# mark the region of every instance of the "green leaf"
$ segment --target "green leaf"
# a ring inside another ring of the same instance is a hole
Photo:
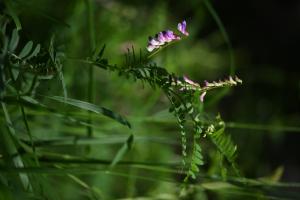
[[[131,149],[134,137],[132,134],[128,137],[127,141],[122,145],[122,146],[117,153],[112,162],[110,166],[110,168],[113,168],[124,156],[127,152]]]
[[[63,72],[62,71],[62,66],[61,64],[56,62],[55,65],[55,67],[58,72],[59,78],[62,85],[63,93],[65,100],[68,96],[67,93],[67,89],[65,81]]]
[[[19,40],[18,30],[16,29],[14,29],[12,33],[11,39],[9,43],[9,51],[12,52],[15,50],[18,44]]]
[[[199,172],[199,169],[197,165],[196,164],[192,164],[191,166],[191,170],[194,172]]]
[[[204,163],[202,159],[202,155],[200,153],[201,157],[198,156],[197,158],[196,155],[193,159],[193,160],[195,163],[195,164],[199,165],[203,165]]]
[[[102,107],[86,102],[74,99],[61,97],[62,96],[44,96],[44,97],[63,103],[74,106],[81,109],[91,111],[96,113],[101,114],[105,116],[115,120],[122,124],[127,126],[131,129],[131,125],[125,118],[118,114],[106,108]]]
[[[95,61],[99,61],[98,62],[102,59],[106,46],[105,43],[100,50],[99,46],[98,48],[94,53],[94,54],[93,58],[97,60]]]
[[[12,69],[12,71],[11,69],[12,75],[15,81],[16,79],[17,81],[19,74],[20,70],[18,69]]]
[[[40,106],[46,108],[46,106],[42,104],[33,98],[29,96],[22,96],[21,99],[24,100],[24,101],[34,105]]]
[[[38,44],[31,54],[25,59],[29,59],[33,57],[37,56],[37,55],[40,51],[40,44]]]
[[[22,28],[20,21],[14,9],[13,8],[13,7],[10,0],[4,0],[5,5],[7,9],[8,13],[12,18],[17,28],[17,30],[21,30]]]
[[[20,58],[23,58],[27,56],[30,52],[32,48],[33,44],[33,43],[34,42],[31,41],[27,42],[27,43],[22,50],[19,55]]]
[[[209,135],[212,141],[217,147],[219,150],[226,158],[230,163],[233,163],[235,159],[236,155],[236,149],[237,149],[236,145],[234,145],[230,137],[224,133],[224,127],[223,127]]]
[[[192,179],[196,179],[196,175],[195,175],[194,171],[190,170],[188,173],[189,177],[190,175]],[[188,176],[187,175],[187,177],[188,177]],[[186,180],[187,182],[187,179]]]

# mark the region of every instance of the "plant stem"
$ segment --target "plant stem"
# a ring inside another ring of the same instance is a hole
[[[20,105],[20,107],[23,119],[26,129],[27,132],[29,136],[32,149],[34,157],[35,162],[38,167],[39,165],[38,159],[36,155],[36,150],[34,144],[33,139],[28,123],[27,118],[26,116],[24,107],[21,102],[19,103]],[[20,100],[20,96],[18,96],[19,100]]]
[[[229,54],[230,62],[230,75],[234,75],[235,73],[235,66],[234,55],[232,45],[230,41],[229,37],[223,24],[217,13],[211,4],[209,0],[203,0],[203,2],[207,8],[212,17],[215,21],[220,30],[221,33],[227,46]]]
[[[15,129],[13,128],[11,120],[5,103],[1,102],[2,107],[4,114],[5,120],[7,124],[8,131],[10,135],[7,135],[3,133],[3,141],[6,147],[7,153],[12,157],[12,161],[14,165],[17,169],[20,168],[24,168],[24,164],[20,155],[19,154],[15,144],[13,140],[16,134]],[[25,173],[20,172],[19,174],[20,178],[21,181],[25,190],[32,191],[32,188],[28,175]]]
[[[227,122],[226,125],[226,127],[233,129],[247,129],[252,130],[269,131],[281,131],[292,132],[296,132],[300,133],[300,127],[285,126],[267,125],[258,124],[242,123],[231,122]]]
[[[93,1],[91,0],[86,0],[86,4],[88,15],[89,36],[90,50],[91,54],[94,51],[95,47],[95,39],[94,20]],[[92,65],[89,69],[88,76],[88,102],[93,103],[94,93],[93,94],[94,85],[94,77],[93,79],[94,69]],[[92,136],[93,135],[93,131],[92,127],[87,127],[87,134],[88,136]],[[92,124],[92,115],[90,114],[89,116],[88,123]]]

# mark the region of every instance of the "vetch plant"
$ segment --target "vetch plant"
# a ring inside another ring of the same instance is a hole
[[[186,20],[178,24],[178,30],[181,35],[179,35],[170,30],[160,32],[153,37],[149,37],[147,48],[149,53],[144,55],[140,52],[140,56],[136,56],[133,46],[126,55],[126,61],[124,66],[120,67],[108,64],[107,60],[102,58],[104,49],[104,46],[95,60],[91,61],[93,64],[106,70],[115,71],[120,75],[147,83],[154,88],[159,88],[164,92],[170,103],[170,107],[169,111],[175,116],[180,129],[181,137],[181,144],[183,160],[183,165],[186,171],[186,176],[184,180],[186,183],[189,178],[195,179],[196,175],[199,171],[199,166],[204,164],[200,142],[204,138],[208,135],[211,142],[217,147],[219,151],[226,159],[238,174],[236,166],[235,168],[236,147],[229,136],[224,133],[225,125],[219,116],[214,119],[205,120],[199,108],[199,104],[204,102],[205,95],[211,90],[219,88],[235,86],[243,82],[236,76],[233,79],[232,76],[224,80],[209,82],[205,81],[203,86],[191,80],[186,76],[181,77],[169,72],[164,68],[159,66],[150,59],[163,47],[165,47],[173,41],[178,41],[184,36],[188,36]],[[188,144],[187,129],[186,125],[188,121],[192,121],[193,127],[191,146]]]
[[[132,79],[149,85],[154,89],[160,89],[168,99],[169,103],[169,111],[176,119],[180,131],[181,145],[181,151],[184,173],[184,182],[188,182],[190,178],[195,179],[199,170],[199,166],[204,164],[201,141],[207,139],[214,144],[223,157],[230,163],[235,171],[236,145],[232,142],[230,136],[224,133],[225,129],[225,123],[221,120],[220,115],[212,119],[205,117],[199,105],[205,103],[205,97],[210,90],[226,87],[235,86],[243,82],[236,76],[223,80],[210,82],[205,81],[204,84],[200,84],[190,79],[187,75],[183,76],[178,76],[173,73],[169,72],[163,67],[157,65],[152,59],[154,55],[164,48],[176,41],[180,41],[184,37],[190,36],[187,30],[187,24],[185,20],[177,25],[177,32],[171,30],[161,31],[153,37],[149,37],[146,54],[141,51],[138,56],[133,47],[127,51],[125,64],[119,66],[115,64],[110,64],[108,60],[103,57],[105,49],[105,45],[100,49],[85,59],[78,59],[76,60],[102,69],[113,72],[128,79]],[[69,98],[67,94],[67,89],[62,71],[63,63],[67,56],[56,48],[54,44],[54,36],[50,41],[49,47],[45,47],[38,44],[35,46],[31,40],[18,50],[19,42],[19,33],[16,28],[10,33],[6,29],[9,20],[3,17],[0,24],[1,30],[1,45],[0,81],[1,85],[0,90],[1,94],[0,98],[9,132],[9,137],[6,137],[7,143],[11,143],[15,142],[15,148],[11,148],[13,151],[9,154],[19,155],[17,147],[20,146],[25,147],[24,151],[31,149],[37,167],[42,157],[36,151],[35,142],[28,124],[25,107],[38,108],[48,111],[50,113],[58,113],[65,116],[72,121],[77,121],[55,108],[51,108],[46,104],[41,102],[41,99],[46,99],[74,107],[106,116],[131,129],[131,124],[126,118],[107,108],[97,106],[89,102]],[[22,116],[28,135],[29,140],[20,140],[16,134],[11,123],[10,114],[7,109],[7,105],[15,105],[19,106],[22,112]],[[44,94],[38,94],[38,88],[43,82],[52,80],[54,77],[58,77],[61,83],[63,93],[63,97]],[[23,173],[19,173],[25,188],[33,187],[30,183],[30,177]],[[131,136],[125,146],[123,151],[128,150],[134,140],[134,136]],[[19,156],[14,167],[23,167],[24,165],[20,156]],[[121,159],[122,151],[112,163],[111,166],[116,166]],[[81,123],[89,126],[92,124],[86,123]],[[192,130],[187,126],[192,124]]]

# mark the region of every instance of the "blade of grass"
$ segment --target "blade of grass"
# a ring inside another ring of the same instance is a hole
[[[124,156],[129,150],[130,152],[130,150],[132,146],[133,140],[134,138],[132,134],[127,138],[127,140],[126,141],[119,150],[113,160],[110,165],[110,169],[112,169]]]
[[[88,16],[88,20],[89,38],[90,48],[90,52],[93,52],[95,49],[95,39],[94,20],[94,12],[93,7],[94,9],[94,4],[92,0],[85,0],[86,4]],[[94,69],[91,65],[91,67],[89,67],[88,78],[88,102],[93,103],[94,101],[94,79],[93,75],[94,73]],[[88,136],[92,136],[93,135],[93,131],[92,127],[87,127],[87,134]],[[92,117],[93,116],[89,115],[88,123],[91,124],[92,124]]]
[[[41,147],[49,147],[53,146],[53,147],[61,145],[65,146],[70,145],[86,145],[107,144],[121,144],[127,139],[126,136],[118,136],[104,135],[106,136],[90,137],[82,137],[76,136],[64,137],[60,137],[48,139],[37,139],[33,141],[36,148]],[[177,138],[171,139],[167,137],[151,136],[135,136],[134,139],[135,142],[147,143],[151,142],[152,143],[157,143],[171,145],[180,145],[179,139],[178,135]],[[25,140],[21,140],[26,143],[30,143],[30,141]],[[127,144],[126,142],[124,145]]]
[[[22,115],[23,121],[25,125],[26,130],[30,139],[30,143],[32,148],[32,154],[33,152],[35,162],[38,167],[39,165],[39,164],[36,154],[36,152],[34,144],[32,135],[31,131],[29,127],[28,121],[25,113],[25,110],[22,104],[20,104],[20,107]]]
[[[235,75],[235,70],[236,66],[235,65],[235,60],[232,45],[230,41],[229,37],[225,28],[222,22],[217,13],[213,7],[210,2],[210,0],[203,0],[203,2],[207,8],[212,17],[215,21],[222,35],[227,46],[229,55],[230,63],[230,75],[233,76]],[[230,90],[229,88],[225,88],[221,90],[220,90],[217,95],[213,96],[215,97],[208,101],[207,100],[206,106],[210,106],[213,105],[226,95],[227,95]]]
[[[16,133],[14,129],[5,103],[1,103],[5,118],[6,123],[8,128],[8,133],[9,131],[10,135],[3,134],[4,143],[8,152],[9,155],[15,155],[12,159],[13,162],[16,167],[20,167],[23,168],[24,166],[24,164],[20,155],[19,154],[17,149],[12,139],[13,138],[15,137]],[[19,173],[20,179],[23,185],[25,190],[32,191],[32,187],[28,176],[26,173]]]
[[[234,75],[236,66],[235,67],[234,55],[232,45],[230,41],[229,37],[225,28],[222,22],[217,13],[213,7],[210,2],[210,0],[203,0],[203,2],[207,8],[209,12],[215,21],[223,37],[228,49],[230,61],[230,75],[232,76]]]
[[[244,123],[231,122],[227,122],[226,125],[226,127],[233,129],[246,129],[250,130],[267,131],[278,131],[291,132],[300,133],[300,127],[289,126],[285,126],[269,125],[258,124]]]
[[[51,99],[58,102],[65,103],[69,105],[71,105],[81,109],[97,113],[97,114],[101,114],[105,116],[115,120],[122,124],[128,126],[130,129],[131,127],[130,123],[125,119],[125,118],[118,114],[108,109],[103,107],[99,107],[93,104],[86,102],[74,99],[69,98],[65,99],[63,97],[57,96],[42,96],[50,99]]]
[[[91,187],[85,182],[76,176],[72,174],[69,173],[66,175],[76,183],[85,189],[94,196],[96,195],[96,198],[101,198],[103,199],[104,197],[103,192],[97,188],[93,187]],[[62,169],[64,168],[58,165],[56,165],[54,166],[58,168],[58,169]]]

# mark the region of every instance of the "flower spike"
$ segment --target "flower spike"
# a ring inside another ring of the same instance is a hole
[[[147,48],[148,51],[151,52],[154,50],[159,48],[167,43],[171,42],[174,40],[179,40],[182,38],[174,33],[174,32],[170,30],[165,30],[167,31],[162,31],[156,34],[154,38],[153,37],[149,37]],[[184,35],[188,35],[188,33],[186,31],[186,23],[184,20],[180,26],[181,27],[180,32],[184,34]],[[179,28],[179,23],[178,26]]]

